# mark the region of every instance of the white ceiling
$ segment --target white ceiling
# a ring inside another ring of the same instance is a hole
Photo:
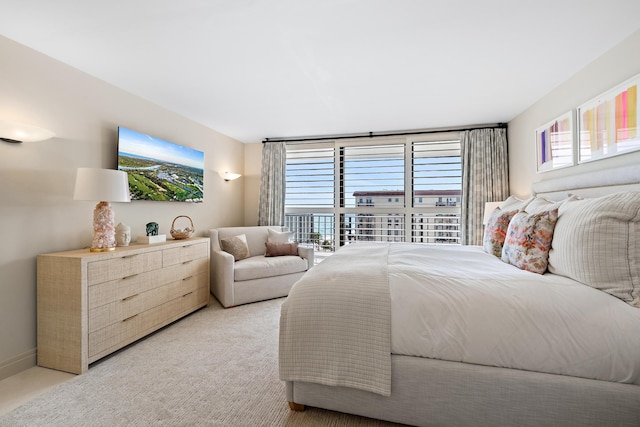
[[[257,142],[265,138],[437,128],[509,121],[613,46],[640,28],[640,0],[164,0],[0,0],[0,34],[244,142]]]

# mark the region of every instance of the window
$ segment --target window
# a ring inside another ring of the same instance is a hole
[[[314,245],[318,262],[340,246],[359,241],[408,241],[433,244],[456,244],[460,242],[459,229],[461,189],[460,143],[456,132],[408,138],[378,139],[372,138],[313,143],[291,143],[287,145],[286,197],[285,201],[286,225],[296,233],[296,239],[300,242]]]
[[[343,146],[340,150],[340,206],[346,208],[355,208],[354,197],[362,197],[366,199],[368,206],[372,206],[374,194],[377,198],[384,197],[390,191],[404,192],[404,144],[389,144],[369,145]]]
[[[462,169],[460,158],[460,142],[457,138],[412,143],[412,174],[414,210],[412,214],[412,232],[411,241],[422,243],[433,243],[456,244],[460,243],[460,233],[461,191]],[[435,233],[442,227],[435,224],[450,223],[447,233]]]
[[[286,172],[285,225],[295,233],[294,237],[297,242],[313,245],[319,254],[323,253],[331,253],[335,250],[334,237],[335,223],[334,202],[335,186],[334,148],[333,144],[316,144],[312,145],[288,145],[287,150]]]

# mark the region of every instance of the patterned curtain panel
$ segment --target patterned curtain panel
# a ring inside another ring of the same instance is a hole
[[[507,140],[505,128],[487,128],[461,132],[462,181],[461,244],[466,245],[482,245],[484,228],[482,223],[485,203],[491,201],[498,201],[505,200],[509,194]]]
[[[265,142],[262,147],[262,160],[261,179],[259,199],[258,225],[268,226],[273,225],[284,225],[285,196],[286,184],[285,174],[286,172],[286,146],[285,142]]]

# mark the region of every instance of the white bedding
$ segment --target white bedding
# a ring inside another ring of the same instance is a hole
[[[435,246],[395,243],[389,247],[389,282],[392,312],[392,353],[543,372],[627,383],[640,384],[640,310],[608,294],[564,277],[550,274],[540,275],[517,269],[482,251],[482,247],[464,246]],[[368,244],[358,243],[364,257]]]

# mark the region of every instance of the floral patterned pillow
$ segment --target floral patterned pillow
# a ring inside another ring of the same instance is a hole
[[[483,241],[483,245],[484,251],[497,257],[501,256],[507,230],[512,217],[518,212],[517,210],[507,211],[503,211],[499,208],[496,208],[492,213],[489,218],[486,225]]]
[[[502,251],[502,261],[513,265],[521,269],[540,274],[546,273],[548,262],[548,257],[558,216],[558,208],[534,214],[528,214],[522,211],[514,215],[509,225]]]

